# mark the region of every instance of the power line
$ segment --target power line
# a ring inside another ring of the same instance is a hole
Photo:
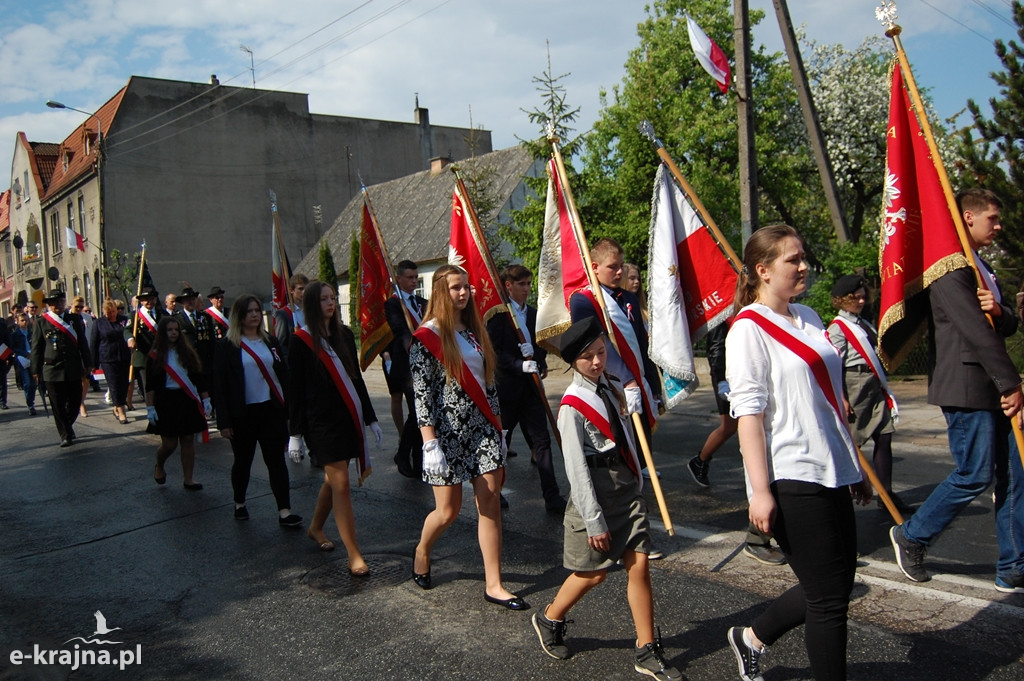
[[[987,5],[981,0],[973,0],[974,3],[991,14],[999,20],[1012,28],[1015,27],[1014,23],[1008,18]]]
[[[926,0],[920,0],[920,2],[949,19],[963,28],[978,36],[991,45],[995,40],[968,26],[956,18]]]

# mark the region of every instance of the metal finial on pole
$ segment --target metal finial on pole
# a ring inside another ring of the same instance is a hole
[[[882,0],[882,4],[876,8],[875,13],[876,19],[884,25],[886,29],[886,35],[890,37],[900,32],[901,28],[896,22],[898,15],[896,4],[893,0]]]

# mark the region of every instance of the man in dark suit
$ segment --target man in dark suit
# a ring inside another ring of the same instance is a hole
[[[983,281],[980,289],[971,268],[962,268],[944,275],[928,288],[931,308],[929,344],[929,403],[940,406],[947,423],[950,448],[956,468],[944,479],[910,519],[889,531],[900,570],[912,581],[927,581],[930,577],[922,565],[926,549],[970,502],[983,492],[995,478],[996,533],[999,549],[995,586],[998,591],[1024,594],[1024,472],[1011,430],[1011,418],[1017,418],[1024,402],[1020,377],[1006,351],[1004,339],[1017,331],[1018,322],[1012,301],[1005,301],[991,268],[977,254],[978,249],[991,245],[1000,230],[1000,200],[993,192],[982,189],[970,189],[957,196],[972,253]]]
[[[305,274],[293,274],[289,281],[289,294],[291,298],[291,303],[285,307],[275,311],[272,330],[279,345],[285,361],[287,361],[287,355],[291,337],[296,328],[303,328],[305,324],[302,309],[302,301],[305,288],[309,281]]]
[[[414,293],[419,285],[418,266],[410,260],[401,260],[396,267],[396,284],[398,292],[385,302],[385,316],[393,334],[393,339],[382,357],[387,384],[392,398],[392,415],[397,425],[402,422],[402,396],[410,411],[401,430],[398,450],[394,459],[400,473],[407,477],[419,478],[422,465],[422,440],[416,420],[409,356],[412,334],[421,322],[426,311],[427,301]]]
[[[31,372],[37,382],[43,381],[51,403],[54,419],[61,440],[60,447],[69,447],[76,438],[73,426],[78,416],[82,400],[82,380],[91,369],[91,354],[87,342],[85,329],[80,316],[67,311],[65,293],[57,289],[42,300],[50,310],[37,318],[32,333],[30,361]]]
[[[538,469],[545,506],[548,512],[559,514],[565,511],[566,501],[560,494],[553,467],[551,441],[546,420],[546,405],[537,389],[538,383],[533,377],[545,378],[547,374],[546,351],[535,344],[537,309],[527,304],[532,282],[532,271],[521,265],[512,265],[505,268],[500,275],[523,335],[521,340],[508,314],[504,312],[495,313],[486,324],[497,358],[497,387],[503,428],[509,441],[515,425],[519,423]]]
[[[190,287],[185,287],[177,297],[177,301],[180,305],[181,309],[172,315],[178,320],[182,336],[197,353],[200,359],[202,373],[206,379],[206,384],[210,389],[212,399],[214,348],[214,332],[211,326],[211,320],[197,309],[199,293]]]

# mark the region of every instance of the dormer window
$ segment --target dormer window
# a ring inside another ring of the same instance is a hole
[[[67,172],[69,166],[70,160],[70,152],[66,149],[61,149],[61,156],[62,168],[64,172]]]

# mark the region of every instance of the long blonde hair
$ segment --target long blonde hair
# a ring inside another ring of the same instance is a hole
[[[452,265],[444,265],[436,270],[433,275],[431,296],[423,322],[435,320],[441,341],[443,358],[441,360],[445,368],[447,376],[461,382],[463,377],[461,355],[455,335],[455,328],[458,312],[455,308],[449,293],[447,279],[448,275],[467,276],[467,272],[462,268]],[[497,360],[487,331],[471,293],[467,306],[461,313],[461,321],[474,336],[481,348],[484,360],[485,380],[488,385],[493,384]]]
[[[263,303],[258,297],[252,294],[244,294],[235,300],[229,312],[229,327],[226,336],[234,346],[240,347],[244,323],[247,316],[249,307],[252,302],[256,302],[262,311]],[[269,347],[269,340],[261,319],[258,331],[260,337]]]
[[[754,232],[744,248],[743,267],[737,279],[734,308],[737,312],[744,307],[756,301],[761,283],[761,279],[756,270],[757,265],[770,266],[781,253],[781,242],[788,237],[794,237],[803,241],[794,228],[784,224],[776,224],[761,228]]]

